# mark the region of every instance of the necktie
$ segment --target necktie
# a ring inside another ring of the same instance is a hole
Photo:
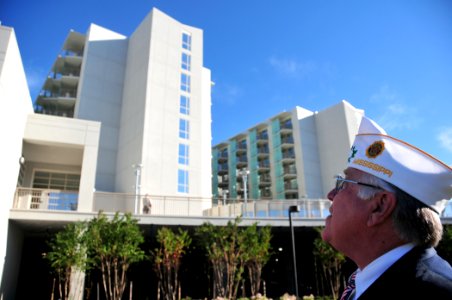
[[[347,285],[344,290],[340,299],[341,300],[347,300],[353,294],[355,287],[355,283],[356,271],[352,273],[348,280]]]

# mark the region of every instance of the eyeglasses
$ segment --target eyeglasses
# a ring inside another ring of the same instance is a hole
[[[381,187],[374,185],[360,182],[348,179],[343,178],[341,175],[337,175],[336,177],[335,175],[336,180],[335,191],[335,193],[337,193],[344,188],[344,186],[345,182],[352,183],[369,187],[380,189],[382,189]]]

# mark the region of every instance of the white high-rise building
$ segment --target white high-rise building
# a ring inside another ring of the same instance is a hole
[[[0,254],[1,299],[14,299],[18,285],[19,269],[25,246],[30,241],[27,232],[45,231],[50,232],[60,229],[69,222],[90,219],[100,210],[112,214],[117,211],[133,213],[142,216],[141,224],[155,223],[155,216],[182,216],[201,217],[204,210],[211,207],[211,72],[203,66],[203,30],[182,24],[154,8],[131,35],[127,37],[92,23],[85,34],[70,31],[33,106],[29,93],[14,30],[0,25],[0,99],[6,103],[0,114],[2,135],[8,146],[2,148],[0,158],[4,174],[9,174],[0,186]],[[150,200],[152,205],[148,219],[143,213],[142,207],[145,198]],[[38,284],[40,276],[32,284]]]
[[[154,8],[129,38],[96,25],[92,24],[86,34],[70,32],[36,102],[35,110],[39,113],[57,115],[101,122],[101,128],[96,171],[95,190],[105,192],[149,194],[156,196],[190,197],[209,200],[198,208],[206,208],[211,197],[211,186],[201,183],[210,181],[211,175],[210,161],[211,141],[211,84],[210,71],[203,67],[203,30],[182,24]]]

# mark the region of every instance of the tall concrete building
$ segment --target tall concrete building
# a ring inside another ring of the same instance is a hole
[[[9,147],[2,147],[0,158],[4,174],[9,174],[0,187],[0,221],[0,274],[1,280],[0,299],[17,299],[26,296],[27,290],[42,286],[44,276],[27,277],[35,261],[26,261],[36,246],[36,232],[40,232],[38,244],[44,240],[42,233],[58,230],[69,222],[92,219],[100,209],[107,213],[130,212],[143,217],[139,224],[171,223],[175,216],[186,216],[200,219],[204,210],[211,207],[211,71],[203,66],[203,30],[183,24],[154,8],[131,35],[127,37],[91,23],[86,34],[70,31],[45,81],[42,90],[33,105],[28,89],[14,29],[0,25],[0,98],[9,108],[1,110],[2,137]],[[147,193],[153,206],[149,217],[143,216],[142,205]],[[72,299],[81,299],[79,295],[71,294]],[[158,221],[158,216],[170,218]]]
[[[320,112],[313,112],[297,106],[291,111],[281,113],[213,147],[213,158],[212,162],[213,176],[212,188],[214,199],[226,198],[230,200],[245,199],[253,200],[288,199],[315,199],[326,198],[326,194],[331,188],[333,184],[333,177],[345,168],[347,162],[342,159],[347,156],[360,122],[363,111],[354,107],[345,100]]]
[[[55,61],[34,108],[37,113],[101,122],[101,128],[95,185],[96,191],[135,193],[162,196],[187,196],[202,199],[211,199],[210,185],[201,184],[210,181],[211,175],[210,161],[211,149],[211,84],[210,71],[203,66],[203,34],[202,30],[182,24],[154,8],[129,38],[96,25],[92,24],[85,35],[71,31],[65,41],[61,53]]]

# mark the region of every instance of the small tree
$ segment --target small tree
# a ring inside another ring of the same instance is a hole
[[[160,247],[153,252],[154,264],[157,275],[159,279],[159,288],[161,289],[164,299],[169,300],[181,299],[180,290],[181,286],[178,278],[182,255],[184,254],[186,249],[191,243],[191,239],[187,232],[179,228],[179,233],[177,234],[165,227],[163,227],[157,231],[157,240],[160,245]]]
[[[208,258],[212,266],[214,275],[214,297],[218,296],[229,299],[236,299],[238,288],[242,280],[246,258],[245,245],[244,241],[245,237],[244,231],[239,229],[238,225],[241,220],[238,216],[234,222],[229,221],[227,226],[214,226],[208,222],[197,228],[196,233],[207,253]]]
[[[127,281],[126,277],[127,271],[132,263],[139,262],[145,258],[144,251],[140,249],[140,245],[144,242],[144,238],[137,223],[137,220],[132,218],[130,212],[121,216],[117,212],[111,221],[100,211],[98,217],[93,219],[88,223],[87,242],[92,257],[95,258],[95,264],[101,268],[103,286],[107,300],[120,300],[125,289]]]
[[[248,272],[250,283],[252,296],[256,296],[260,289],[262,269],[268,261],[271,255],[271,226],[262,227],[259,231],[255,222],[253,225],[246,228],[245,233],[244,247],[246,252],[246,262],[245,262]]]
[[[321,270],[320,271],[323,276],[323,279],[327,282],[329,289],[334,299],[337,299],[338,297],[340,287],[344,280],[342,273],[343,266],[346,260],[344,255],[336,250],[322,239],[320,235],[314,240],[314,255],[316,259],[316,268]],[[319,233],[321,229],[317,228],[317,230]]]
[[[86,270],[88,259],[86,253],[86,249],[84,241],[84,233],[86,229],[86,223],[80,222],[67,224],[64,229],[56,234],[49,243],[50,250],[45,257],[50,263],[51,267],[55,270],[57,276],[59,297],[61,299],[69,299],[69,296],[71,277],[72,272],[76,270]],[[54,292],[52,289],[52,295]]]

